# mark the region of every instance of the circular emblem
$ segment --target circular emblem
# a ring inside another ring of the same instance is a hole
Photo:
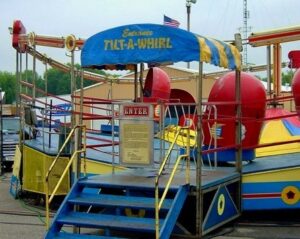
[[[220,216],[224,213],[225,205],[225,199],[224,194],[221,194],[218,199],[218,209],[217,207],[218,215]]]
[[[284,188],[281,193],[281,197],[284,203],[291,205],[295,204],[299,201],[300,197],[300,193],[297,187],[293,186],[288,186]]]
[[[65,45],[67,49],[67,50],[72,51],[74,51],[76,47],[76,39],[74,35],[70,35],[66,37],[65,41]]]
[[[28,34],[28,42],[30,46],[33,46],[35,44],[35,40],[36,34],[33,32],[32,32]]]

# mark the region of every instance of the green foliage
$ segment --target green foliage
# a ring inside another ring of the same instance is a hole
[[[287,71],[286,73],[282,73],[282,85],[287,85],[291,86],[293,75],[294,77],[294,72],[291,70]]]
[[[65,73],[54,68],[51,68],[44,73],[44,79],[48,78],[47,79],[48,84],[48,92],[55,95],[70,94],[71,92],[71,74],[69,73]],[[85,80],[84,79],[83,86],[84,87],[86,87],[96,83],[95,81]],[[81,81],[80,77],[76,77],[76,89],[80,89]],[[92,70],[92,72],[103,75],[105,75],[106,74],[102,71],[96,70]],[[80,69],[80,65],[79,64],[75,64],[75,68]]]
[[[289,70],[285,72],[282,72],[282,85],[287,85],[291,86],[291,84],[294,73],[292,70]],[[267,77],[259,77],[261,80],[266,82],[267,81]],[[273,76],[271,80],[273,81]]]
[[[7,103],[9,104],[14,102],[15,101],[16,89],[16,77],[14,74],[7,72],[0,72],[0,86],[3,92],[4,90],[5,94],[5,103]]]
[[[45,72],[44,72],[43,76],[39,76],[35,71],[35,73],[31,70],[27,70],[22,72],[21,79],[26,82],[33,83],[33,79],[35,79],[36,88],[46,91],[51,94],[57,95],[70,94],[71,92],[71,77],[70,72],[66,73],[54,68],[50,68]],[[5,93],[6,97],[6,103],[13,103],[16,99],[16,75],[12,73],[0,71],[0,86]],[[32,94],[32,88],[21,86],[20,88],[22,93]],[[95,81],[85,80],[83,86],[86,87],[96,83]],[[76,77],[76,89],[80,89],[81,81],[80,77]],[[103,75],[107,75],[103,71],[99,70],[90,70],[91,72]],[[44,96],[44,94],[36,90],[36,97]],[[75,68],[80,69],[80,65],[76,63]],[[47,89],[46,86],[46,81],[47,83]]]
[[[70,94],[70,80],[71,78],[69,73],[65,73],[58,70],[54,68],[50,68],[44,74],[44,79],[48,78],[47,79],[47,87],[48,93],[55,94],[55,95]]]
[[[22,81],[27,82],[32,84],[33,83],[33,79],[35,79],[35,82],[36,88],[43,89],[44,89],[45,86],[43,78],[40,76],[35,72],[35,76],[32,70],[24,70],[26,71],[22,72]],[[27,87],[27,91],[26,92],[26,87],[21,87],[21,92],[24,93],[32,94],[32,88]],[[36,92],[36,96],[38,97],[42,96],[42,94],[38,92]],[[29,93],[28,90],[28,89],[30,89]]]

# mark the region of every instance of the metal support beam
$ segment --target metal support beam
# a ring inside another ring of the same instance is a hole
[[[196,178],[196,234],[200,239],[202,236],[202,229],[203,213],[202,208],[203,210],[203,204],[202,189],[201,184],[202,186],[202,180],[201,176],[202,168],[202,147],[201,149],[202,141],[202,91],[203,69],[203,62],[199,62],[199,75],[197,83],[197,113],[198,117],[197,128],[197,157]]]
[[[279,96],[281,91],[281,46],[279,43],[273,45],[273,65],[274,83],[273,81],[274,89],[274,94],[277,96]]]
[[[272,68],[271,59],[271,47],[269,44],[267,47],[267,94],[270,95],[271,95],[272,91],[271,84]]]

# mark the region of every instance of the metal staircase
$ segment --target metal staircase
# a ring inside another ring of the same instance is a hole
[[[190,187],[189,171],[190,165],[189,154],[190,156],[189,132],[189,128],[178,128],[173,141],[158,170],[159,171],[150,177],[143,175],[134,175],[130,173],[130,169],[117,173],[80,178],[72,187],[55,216],[50,227],[45,237],[46,239],[63,238],[90,238],[94,239],[107,238],[137,238],[145,237],[148,238],[165,239],[169,238],[174,229],[181,210],[189,193]],[[167,163],[171,158],[170,156],[175,143],[182,132],[188,132],[187,147],[187,153],[179,156],[170,170],[166,168]],[[186,166],[185,180],[172,184],[180,163],[185,158]],[[47,192],[46,199],[48,213],[49,209],[49,204],[55,194],[55,190],[59,184],[53,189],[54,193],[50,196]],[[76,151],[71,158],[69,163],[65,171],[69,168],[76,154]],[[49,182],[48,177],[55,162],[52,163],[46,178],[46,182]],[[69,135],[61,150],[62,150],[71,136]],[[82,150],[78,150],[78,153],[85,152],[85,145]],[[50,225],[48,218],[46,226]]]
[[[120,185],[103,182],[99,179],[95,180],[92,178],[87,178],[79,179],[65,199],[57,213],[45,238],[47,239],[60,238],[93,238],[97,239],[104,238],[125,238],[139,238],[143,237],[150,238],[155,238],[156,221],[155,218],[155,188],[133,185]],[[159,238],[169,238],[172,232],[189,191],[189,185],[170,188],[167,196],[160,209],[159,216],[160,233]],[[78,229],[71,231],[67,226],[72,226]],[[89,232],[85,232],[88,228]]]

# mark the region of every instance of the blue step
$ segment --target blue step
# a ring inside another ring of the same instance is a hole
[[[185,185],[180,187],[174,199],[171,207],[167,215],[163,224],[159,224],[161,225],[160,230],[160,239],[168,239],[170,236],[176,223],[179,216],[181,210],[188,195],[189,189],[189,185]]]
[[[155,219],[151,218],[142,218],[122,216],[103,214],[88,213],[76,212],[70,212],[65,215],[60,216],[55,222],[62,225],[71,225],[80,227],[95,228],[102,228],[118,230],[131,231],[143,232],[150,233],[155,233]],[[164,220],[160,220],[160,224],[163,224]]]
[[[126,182],[129,184],[122,184],[122,181],[110,182],[112,181],[105,182],[105,177],[101,178],[99,176],[99,179],[95,177],[89,178],[80,179],[78,182],[78,186],[88,188],[97,188],[124,189],[128,189],[142,191],[146,191],[151,190],[153,192],[155,183],[154,182],[154,177],[153,180],[153,184],[146,185],[141,183],[142,184],[138,185],[136,183],[139,179],[139,177],[132,177],[132,179],[135,183],[135,184],[130,182],[131,181]],[[174,187],[171,186],[169,189],[169,192],[175,192],[178,190],[178,186]],[[165,186],[161,185],[160,184],[160,190],[165,188],[163,187]],[[122,180],[122,177],[121,179],[118,180]]]
[[[139,236],[147,238],[153,238],[155,233],[155,220],[153,213],[146,214],[146,217],[130,216],[126,216],[114,210],[112,214],[105,214],[105,212],[112,213],[111,208],[118,208],[122,209],[126,208],[142,210],[154,211],[155,207],[154,188],[151,183],[145,187],[144,183],[135,184],[131,184],[132,175],[125,182],[120,178],[109,180],[100,180],[104,178],[87,178],[78,180],[73,186],[70,192],[65,199],[53,220],[53,222],[45,238],[47,239],[60,238],[75,238],[73,239],[85,238],[96,239],[115,238],[119,237],[108,237],[109,233],[116,231],[121,232],[120,236],[124,236],[124,234],[133,233]],[[170,236],[176,223],[189,191],[189,185],[177,186],[169,190],[168,198],[165,199],[161,208],[161,217],[159,221],[160,233],[159,237],[162,239],[168,239]],[[74,234],[61,231],[63,227],[68,225],[83,228],[87,228],[102,229],[106,232],[105,236],[82,234]],[[103,207],[103,210],[99,213],[75,212],[74,209],[76,205],[81,206]],[[86,188],[98,189],[89,194]],[[114,193],[125,192],[130,195],[119,195]],[[112,181],[114,182],[111,184],[107,182]]]
[[[147,197],[129,196],[118,195],[100,194],[91,196],[90,194],[85,194],[81,193],[79,197],[76,197],[68,200],[69,203],[76,205],[90,206],[91,205],[95,206],[112,207],[128,208],[137,209],[145,209],[154,210],[155,208],[155,200],[156,199]],[[172,199],[165,199],[163,204],[161,208],[162,210],[166,210],[170,209],[173,201]]]
[[[126,239],[122,237],[115,237],[105,236],[97,235],[81,234],[77,234],[64,232],[60,232],[52,238],[55,239]]]

